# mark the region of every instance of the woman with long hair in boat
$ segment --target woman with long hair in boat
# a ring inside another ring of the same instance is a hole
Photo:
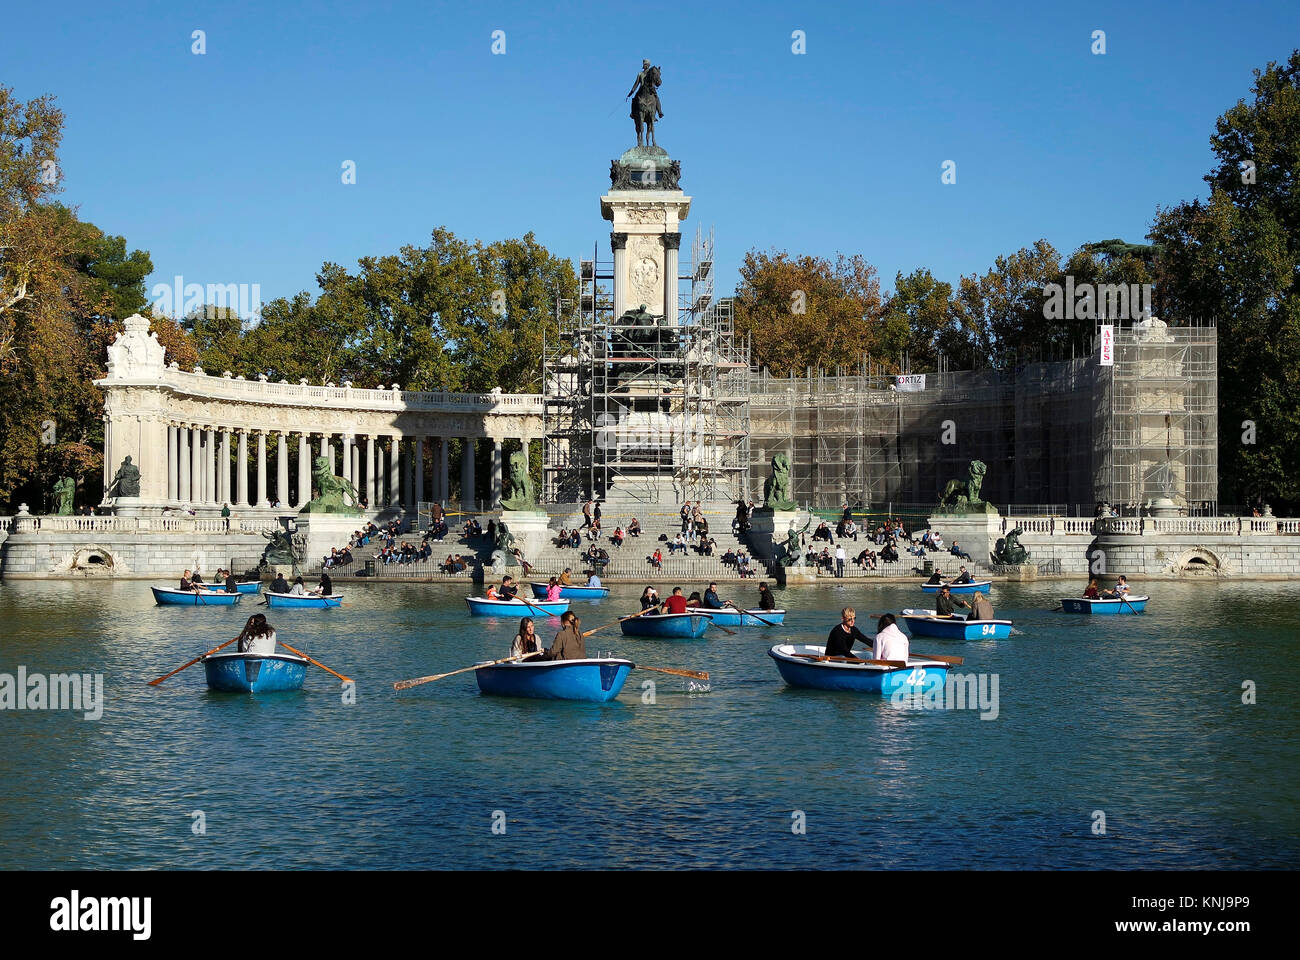
[[[542,654],[542,660],[570,660],[586,658],[585,639],[582,634],[578,617],[571,611],[566,611],[561,617],[562,628],[557,635],[551,647]]]
[[[1099,595],[1099,591],[1096,578],[1090,578],[1088,585],[1083,593],[1083,599],[1098,599]]]
[[[237,648],[240,653],[265,654],[273,654],[277,645],[275,630],[269,625],[264,614],[255,614],[249,618],[238,639]]]
[[[658,595],[653,586],[647,585],[640,599],[641,609],[645,610],[659,605],[659,600]]]
[[[910,643],[907,636],[898,628],[895,616],[891,614],[885,614],[880,618],[873,648],[873,659],[890,660],[907,662],[910,651]]]
[[[518,633],[513,640],[510,652],[510,657],[515,657],[541,653],[542,649],[540,642],[536,636],[534,619],[526,617],[521,619]]]
[[[559,601],[561,599],[562,589],[557,578],[553,576],[549,578],[546,594],[546,601],[551,602]]]

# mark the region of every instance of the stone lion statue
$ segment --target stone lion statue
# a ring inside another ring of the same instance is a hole
[[[795,509],[796,505],[791,496],[792,489],[790,460],[786,453],[782,452],[772,457],[770,474],[765,483],[765,506],[770,509],[786,511]]]
[[[1018,565],[1026,563],[1028,559],[1028,552],[1019,541],[1019,537],[1024,533],[1023,529],[1017,527],[1008,532],[1005,538],[999,538],[996,543],[992,558],[995,563]]]
[[[503,508],[509,510],[528,510],[536,507],[536,500],[530,474],[527,452],[523,450],[516,450],[509,455],[505,492],[501,502]]]
[[[951,480],[944,489],[939,502],[939,508],[955,512],[978,511],[984,504],[980,497],[983,480],[987,472],[987,465],[978,459],[970,462],[967,480]]]
[[[301,513],[338,513],[355,514],[360,512],[360,498],[353,484],[345,478],[332,474],[327,457],[318,456],[313,460],[312,475],[312,483],[318,495],[301,509]]]

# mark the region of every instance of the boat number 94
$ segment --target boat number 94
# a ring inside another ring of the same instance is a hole
[[[991,635],[995,633],[996,629],[995,625],[991,624],[984,624],[982,627],[982,635]]]

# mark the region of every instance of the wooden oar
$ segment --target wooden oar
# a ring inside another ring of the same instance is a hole
[[[200,661],[205,657],[210,655],[237,641],[239,638],[238,636],[197,657],[171,672],[152,681],[147,685],[158,685],[163,681]]]
[[[1129,604],[1127,600],[1126,595],[1121,595],[1120,599],[1123,605],[1128,607],[1130,610],[1136,614],[1138,611]]]
[[[964,658],[953,656],[933,655],[911,652],[910,656],[914,658],[932,660],[947,663],[953,665],[960,665],[964,663]]]
[[[844,662],[885,666],[897,669],[907,668],[905,661],[865,659],[850,657],[844,657],[807,654],[792,654],[796,657],[822,661]]]
[[[355,682],[350,678],[342,675],[302,652],[282,641],[278,642],[293,653],[307,660],[311,663],[331,674],[337,677],[344,683],[350,683]]]
[[[586,631],[581,635],[585,638],[599,631],[628,620],[642,616],[654,609],[653,607],[648,607],[637,614],[622,617]]]
[[[677,669],[651,667],[639,664],[635,668],[640,669],[674,675],[682,676],[694,679],[703,680],[708,680],[710,676],[708,672],[700,672]]]
[[[729,635],[736,635],[736,631],[730,629],[722,626],[714,621],[710,618],[708,622],[710,626],[718,629]]]
[[[539,610],[542,615],[549,616],[556,616],[548,612],[543,608],[525,598],[520,594],[516,594],[516,598],[530,607]]]
[[[401,690],[466,672],[503,663],[512,662],[534,654],[522,654],[514,656],[471,666],[440,674],[396,682],[393,685],[395,689]]]
[[[745,616],[750,616],[766,625],[773,626],[782,625],[774,621],[768,620],[747,610],[736,607],[728,601],[728,605],[740,612],[742,619],[742,624]]]

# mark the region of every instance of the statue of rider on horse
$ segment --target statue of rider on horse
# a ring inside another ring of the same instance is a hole
[[[645,58],[642,69],[627,97],[632,99],[630,116],[634,120],[637,134],[637,146],[656,146],[654,134],[655,119],[664,117],[657,90],[661,83],[660,67],[652,66],[649,60]]]

